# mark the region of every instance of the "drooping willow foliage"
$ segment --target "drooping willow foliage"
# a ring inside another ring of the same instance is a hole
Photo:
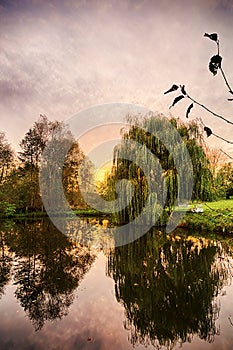
[[[208,158],[205,153],[205,147],[201,131],[197,123],[193,121],[186,125],[178,120],[172,118],[171,122],[177,129],[185,144],[190,156],[192,161],[193,171],[193,189],[192,200],[196,200],[209,201],[213,200],[212,186],[213,180],[213,176],[210,167],[210,163]]]
[[[115,211],[115,221],[120,224],[130,222],[139,216],[142,211],[144,211],[147,223],[154,221],[154,217],[159,214],[160,219],[156,221],[162,224],[166,221],[175,204],[182,202],[189,190],[191,183],[193,179],[193,187],[192,200],[211,200],[211,182],[212,178],[207,157],[206,157],[203,146],[202,135],[196,122],[192,122],[187,125],[176,119],[170,119],[170,127],[167,127],[167,118],[153,114],[149,114],[144,117],[140,116],[128,116],[129,128],[123,133],[121,143],[114,149],[114,157],[112,170],[107,180],[107,199],[115,199],[120,195],[122,202],[128,203],[127,207],[122,204],[120,211],[116,206]],[[129,192],[125,187],[125,183],[120,181],[123,179],[129,180],[134,190],[131,200],[129,201]],[[193,167],[193,175],[186,163],[185,153],[188,149]],[[183,197],[179,198],[181,192],[183,193]],[[159,136],[162,135],[163,142]],[[180,142],[180,137],[184,141]],[[173,132],[174,129],[179,132]],[[118,188],[116,192],[116,185]]]
[[[218,327],[216,323],[219,313],[219,305],[216,298],[223,287],[228,284],[231,277],[231,271],[223,268],[222,264],[218,257],[226,254],[221,244],[210,240],[200,239],[190,236],[183,236],[171,235],[166,237],[152,228],[148,233],[136,241],[124,246],[118,247],[108,256],[108,275],[115,280],[115,294],[117,299],[125,308],[125,318],[124,327],[130,332],[129,339],[133,346],[141,345],[146,346],[153,345],[157,349],[171,349],[179,344],[190,342],[194,334],[201,339],[211,343],[218,333]]]

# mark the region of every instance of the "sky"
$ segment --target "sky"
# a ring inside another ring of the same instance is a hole
[[[95,105],[114,102],[135,103],[166,116],[174,115],[185,121],[185,112],[189,102],[185,99],[172,109],[168,109],[176,95],[162,94],[173,84],[184,84],[188,93],[194,98],[233,122],[233,102],[226,101],[230,96],[220,74],[213,76],[208,69],[209,58],[216,53],[216,44],[204,36],[205,32],[209,33],[218,32],[220,39],[220,53],[223,57],[222,67],[233,86],[233,0],[180,1],[160,0],[136,0],[50,1],[34,0],[14,1],[0,0],[0,130],[5,132],[9,142],[17,149],[20,141],[28,130],[41,114],[45,114],[51,120],[66,120],[80,111]],[[202,118],[205,124],[216,134],[233,142],[233,126],[212,116],[197,106],[190,113],[190,119]],[[232,146],[212,136],[206,140],[210,147],[221,148],[233,156]]]

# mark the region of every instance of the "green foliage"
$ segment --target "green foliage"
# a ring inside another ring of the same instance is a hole
[[[0,217],[10,217],[14,215],[16,210],[16,206],[15,204],[11,204],[6,201],[1,201],[0,204]]]
[[[233,196],[233,167],[232,163],[227,163],[222,166],[218,173],[218,180],[221,188],[224,194],[224,197],[228,199],[231,197],[229,196]]]
[[[41,168],[41,160],[42,154],[50,139],[52,144],[50,151],[55,143],[59,143],[59,154],[50,153],[50,159],[46,159],[53,164],[60,158],[62,150],[65,149],[66,142],[74,141],[73,137],[64,123],[56,121],[50,122],[46,116],[41,115],[37,122],[34,123],[20,143],[21,149],[19,153],[20,165],[16,168],[12,168],[10,172],[7,171],[13,158],[13,154],[5,139],[5,135],[0,132],[0,187],[1,201],[9,203],[9,205],[14,205],[18,213],[22,212],[26,213],[34,211],[43,211],[43,204],[41,199],[39,181],[39,172]],[[70,204],[74,207],[83,207],[82,198],[80,194],[79,187],[78,168],[84,156],[77,142],[74,142],[65,160],[63,170],[63,184],[65,193]],[[54,179],[54,174],[50,173],[47,183],[48,195],[50,188],[50,184]],[[0,215],[11,215],[10,212],[2,209]]]
[[[210,169],[210,165],[207,157],[201,144],[197,144],[196,139],[189,139],[186,143],[187,148],[191,157],[193,166],[193,174],[194,186],[192,200],[198,200],[209,201],[213,200],[212,186],[213,180],[213,176]]]
[[[208,203],[208,207],[206,206],[205,205],[205,210],[209,211],[216,210],[232,210],[233,212],[233,199],[228,199],[230,200],[222,200],[214,201],[210,203]]]
[[[167,118],[152,114],[146,117],[129,117],[128,119],[131,125],[129,129],[123,136],[121,144],[115,149],[114,156],[114,163],[112,171],[107,180],[108,191],[105,191],[106,198],[111,198],[114,196],[117,182],[122,179],[129,179],[134,188],[134,195],[130,204],[124,209],[118,212],[115,216],[116,222],[121,223],[130,221],[137,217],[144,207],[146,202],[150,201],[150,194],[157,196],[157,203],[165,203],[165,210],[161,212],[161,208],[151,208],[151,214],[162,212],[160,224],[163,224],[167,213],[171,212],[178,195],[178,183],[181,184],[183,193],[187,193],[191,174],[185,172],[185,165],[183,161],[184,153],[183,145],[179,143],[176,134],[172,134],[170,129],[164,128],[164,121]],[[178,132],[187,148],[191,158],[193,166],[193,178],[194,184],[192,198],[194,200],[212,200],[212,173],[211,173],[208,160],[204,151],[201,133],[196,123],[192,122],[186,125],[176,118],[170,120],[172,125]],[[173,158],[168,149],[165,145],[175,145],[173,151],[179,158],[180,162],[179,167],[183,168],[183,172],[176,168]],[[162,176],[165,181],[165,187],[157,181],[160,173],[159,163],[162,168]],[[139,155],[132,141],[143,146],[142,151]],[[148,150],[160,161],[152,164],[151,158],[148,155]],[[163,133],[163,143],[158,136],[158,132]],[[151,189],[148,186],[148,181],[153,184]],[[185,174],[184,178],[179,177],[181,173]],[[146,177],[144,168],[146,170],[148,177]],[[148,218],[148,220],[153,220],[153,218]],[[120,193],[124,192],[122,187],[121,192]]]
[[[203,204],[204,213],[186,213],[186,214],[181,225],[190,229],[192,229],[209,232],[214,232],[222,234],[233,234],[233,222],[232,218],[233,206],[233,200],[223,200],[219,201],[213,202],[207,204]]]
[[[9,173],[14,161],[14,153],[11,147],[7,141],[4,133],[2,132],[0,132],[0,184],[4,182],[5,179]]]
[[[20,146],[22,150],[19,154],[19,159],[25,164],[27,164],[36,168],[39,166],[40,161],[42,153],[45,147],[48,140],[50,134],[54,127],[56,122],[49,122],[47,117],[41,114],[39,120],[33,124],[33,125],[25,135],[25,137],[20,141]]]
[[[42,208],[42,202],[40,196],[39,183],[38,179],[39,175],[39,170],[29,165],[25,165],[24,167],[20,167],[14,170],[8,177],[4,183],[1,187],[2,198],[10,203],[15,205],[18,211],[21,210],[26,212],[30,209],[38,210]]]
[[[213,214],[212,212],[196,213],[187,213],[183,221],[182,225],[187,228],[209,232],[215,232],[223,234],[232,234],[233,232],[232,210],[227,211],[223,211],[219,210]]]

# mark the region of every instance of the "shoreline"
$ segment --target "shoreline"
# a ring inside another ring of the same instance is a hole
[[[215,202],[208,202],[208,204],[200,203],[204,208],[203,212],[192,212],[189,210],[196,205],[194,203],[185,214],[182,220],[177,227],[182,228],[189,229],[197,231],[215,233],[227,235],[233,234],[233,199]],[[0,217],[0,221],[10,220],[31,219],[36,220],[34,219],[47,218],[49,217],[46,212],[34,211],[36,212],[20,213],[16,213],[12,215],[8,216],[4,216]],[[77,216],[84,217],[93,217],[108,218],[111,216],[105,213],[101,213],[93,209],[76,209],[74,211]]]

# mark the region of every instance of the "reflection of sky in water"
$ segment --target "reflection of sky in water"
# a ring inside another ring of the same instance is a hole
[[[47,322],[41,331],[34,332],[33,327],[20,306],[16,301],[14,297],[14,293],[15,287],[11,285],[7,289],[0,303],[0,348],[3,349],[68,349],[72,350],[77,349],[112,349],[131,349],[132,347],[127,339],[129,332],[123,328],[124,316],[124,309],[116,300],[114,294],[114,283],[112,279],[106,276],[105,271],[107,260],[103,253],[100,253],[89,272],[81,283],[76,292],[76,297],[74,302],[71,306],[68,316],[53,322]],[[224,349],[228,350],[232,349],[233,339],[233,329],[228,319],[229,315],[233,314],[233,287],[225,287],[227,294],[221,298],[221,309],[219,318],[216,323],[221,325],[221,332],[220,336],[216,336],[214,342],[210,344],[195,337],[191,344],[182,344],[183,349],[208,349],[215,350]],[[137,349],[144,349],[144,346],[138,345]]]
[[[95,248],[91,248],[91,256],[97,256],[90,268],[84,276],[74,294],[75,296],[74,301],[69,308],[68,315],[59,320],[51,321],[46,321],[42,329],[36,333],[31,322],[16,299],[14,294],[17,286],[12,283],[5,288],[5,292],[0,301],[0,349],[4,350],[7,349],[63,349],[71,350],[78,349],[104,349],[108,350],[129,349],[133,348],[128,339],[130,339],[130,330],[124,329],[124,323],[126,319],[125,310],[121,302],[117,302],[115,295],[115,284],[113,279],[109,277],[107,273],[108,259],[108,251],[102,252],[98,252]],[[217,302],[220,306],[220,315],[216,322],[216,328],[220,328],[220,335],[215,335],[213,343],[209,343],[200,339],[196,336],[192,337],[192,342],[182,344],[182,349],[208,349],[215,350],[219,349],[232,350],[233,338],[233,327],[230,322],[229,316],[233,322],[233,288],[230,284],[220,289],[220,295],[217,299]],[[201,246],[206,248],[207,241],[203,241],[202,246],[198,240],[189,236],[188,240],[194,243],[194,247],[198,247],[198,256],[201,251]],[[217,266],[222,260],[227,267],[227,257],[225,254],[224,259],[217,258]],[[179,234],[168,240],[173,241],[182,239]],[[139,344],[136,348],[141,349],[145,349],[144,345]],[[150,345],[146,348],[152,349],[156,349]],[[138,287],[135,283],[131,290]],[[139,257],[137,262],[141,263],[141,258]],[[124,263],[121,271],[125,271]],[[179,343],[174,348],[179,349]],[[160,235],[157,239],[161,239]],[[132,303],[134,300],[132,295]]]
[[[34,332],[33,327],[20,306],[16,301],[14,297],[15,286],[8,287],[0,303],[0,312],[1,316],[0,325],[0,349],[30,349],[33,345],[33,349],[84,349],[88,348],[93,349],[121,349],[129,347],[127,339],[127,333],[123,328],[123,308],[120,304],[116,302],[114,295],[114,284],[113,280],[106,276],[105,271],[106,259],[101,252],[96,261],[76,292],[76,298],[70,309],[68,316],[54,322],[46,323],[41,331]]]

